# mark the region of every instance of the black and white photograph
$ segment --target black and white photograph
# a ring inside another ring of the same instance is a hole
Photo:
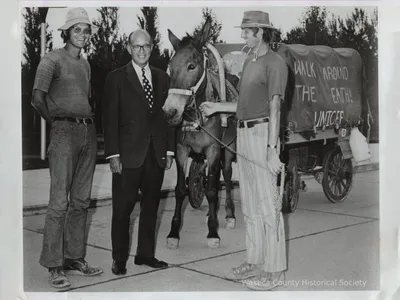
[[[210,2],[139,5],[133,2],[118,6],[110,1],[88,6],[71,1],[66,5],[50,4],[20,5],[21,75],[21,121],[23,289],[25,293],[75,293],[130,292],[133,298],[137,292],[245,292],[244,298],[257,291],[269,296],[277,292],[368,292],[381,290],[380,205],[380,100],[378,64],[381,58],[378,29],[380,22],[378,5],[316,3],[275,5],[234,2],[230,5]]]

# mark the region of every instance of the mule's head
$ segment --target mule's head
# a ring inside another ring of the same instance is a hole
[[[195,87],[202,77],[204,71],[204,57],[202,49],[208,40],[211,28],[211,19],[208,17],[201,31],[196,35],[192,37],[188,35],[181,40],[176,37],[169,29],[169,39],[174,49],[175,53],[169,64],[170,82],[170,92],[163,107],[166,120],[170,125],[179,125],[182,121],[184,111],[188,104],[190,104],[192,97],[181,93],[174,93],[173,89],[185,90],[190,91],[191,88]]]

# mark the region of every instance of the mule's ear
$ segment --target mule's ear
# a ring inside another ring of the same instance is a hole
[[[209,39],[212,27],[212,20],[210,16],[208,16],[204,25],[201,31],[196,37],[195,39],[197,44],[199,47],[203,47]]]
[[[168,29],[168,36],[171,43],[175,51],[177,51],[178,48],[181,41]]]

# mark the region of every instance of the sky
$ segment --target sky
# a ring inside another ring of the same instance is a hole
[[[218,21],[222,24],[222,29],[219,38],[228,43],[239,43],[243,42],[240,37],[240,29],[233,27],[240,25],[243,16],[243,12],[247,10],[261,10],[269,13],[271,22],[285,33],[295,26],[299,25],[299,21],[305,9],[304,6],[283,5],[277,6],[237,6],[241,2],[232,2],[235,6],[227,6],[223,3],[218,6],[208,5],[216,15]],[[183,37],[187,32],[191,33],[196,26],[202,22],[202,6],[190,6],[179,4],[164,6],[158,6],[159,28],[161,36],[161,49],[166,48],[172,49],[172,47],[168,39],[168,34],[167,29],[169,29],[179,38]],[[66,14],[70,8],[50,8],[47,17],[47,22],[49,25],[49,30],[53,30],[53,44],[56,49],[63,46],[60,35],[57,29],[64,23]],[[120,7],[120,32],[128,34],[138,28],[137,21],[138,23],[137,15],[141,15],[140,6]],[[355,6],[343,6],[344,2],[341,6],[325,6],[329,12],[337,16],[344,18],[353,12]],[[98,17],[97,7],[85,7],[91,20]],[[374,6],[356,6],[365,9],[368,15],[372,16]]]

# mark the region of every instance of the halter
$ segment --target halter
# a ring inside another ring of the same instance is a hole
[[[197,119],[199,120],[202,125],[203,121],[202,115],[199,109],[195,100],[196,98],[196,93],[201,85],[203,83],[206,76],[207,67],[207,63],[208,59],[206,54],[207,53],[203,52],[203,58],[204,62],[203,67],[203,73],[201,77],[197,83],[193,86],[188,89],[179,89],[175,88],[169,89],[168,94],[174,94],[181,95],[190,96],[190,102],[185,106],[188,108],[193,109],[195,110]],[[169,73],[169,68],[167,71],[168,75]]]

